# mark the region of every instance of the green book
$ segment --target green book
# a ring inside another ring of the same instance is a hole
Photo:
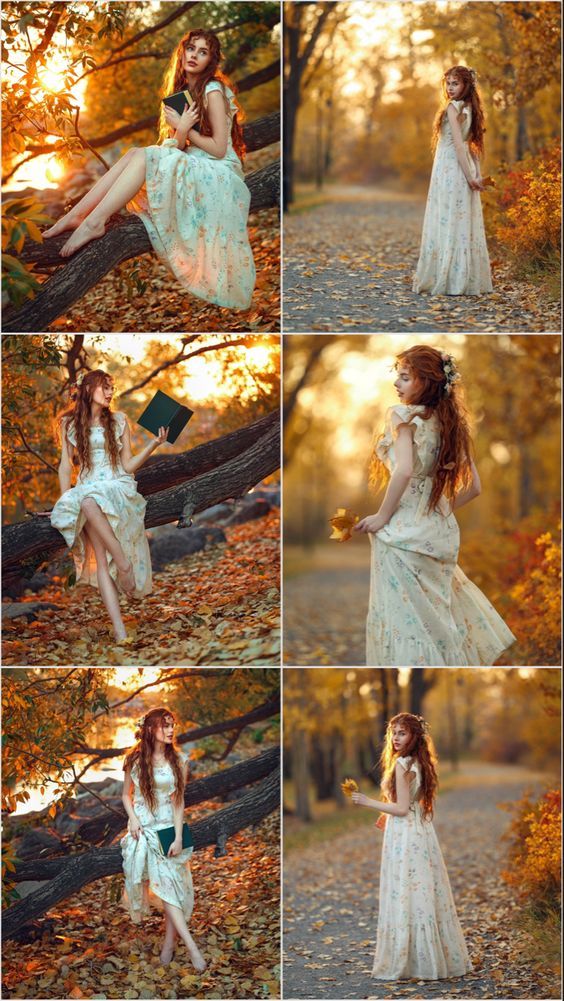
[[[160,427],[169,427],[168,443],[175,442],[194,413],[191,409],[179,403],[169,396],[161,391],[157,391],[155,395],[137,421],[138,424],[156,436],[158,436]]]
[[[164,854],[166,856],[171,845],[175,839],[175,827],[170,827],[165,829],[156,831]],[[193,847],[194,843],[191,831],[187,823],[184,823],[182,829],[182,849]]]

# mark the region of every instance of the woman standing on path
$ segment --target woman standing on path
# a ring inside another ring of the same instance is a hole
[[[242,162],[245,150],[240,121],[242,113],[227,77],[218,69],[222,56],[218,37],[212,31],[194,29],[180,40],[163,80],[162,97],[188,89],[195,102],[180,115],[166,105],[161,113],[160,135],[161,145],[130,149],[64,217],[42,234],[51,238],[66,230],[75,230],[60,252],[68,258],[88,242],[103,235],[109,217],[127,205],[142,219],[153,247],[188,292],[216,305],[244,310],[250,306],[255,280],[255,267],[246,229],[251,195],[243,177]]]
[[[159,707],[149,711],[141,721],[135,735],[138,742],[125,758],[124,769],[123,804],[129,818],[128,832],[121,840],[125,881],[124,904],[129,910],[133,922],[138,923],[150,913],[150,893],[162,905],[165,915],[165,935],[160,956],[161,964],[171,963],[177,938],[182,938],[197,973],[206,969],[206,963],[187,927],[193,910],[194,897],[189,861],[193,848],[182,848],[182,833],[184,813],[184,792],[188,771],[188,757],[174,745],[174,717],[165,707]],[[175,837],[165,856],[157,832],[171,827],[175,828]]]
[[[127,642],[127,634],[121,615],[118,588],[128,595],[140,598],[152,591],[151,559],[144,526],[146,500],[138,493],[134,474],[154,451],[167,440],[168,429],[160,428],[159,435],[136,456],[132,455],[129,429],[125,413],[111,411],[113,379],[99,368],[76,381],[74,405],[62,414],[60,419],[62,446],[59,474],[61,494],[50,515],[51,524],[60,531],[72,552],[78,584],[89,584],[98,588],[110,617],[117,642]],[[77,452],[80,469],[77,484],[71,488],[73,450]]]
[[[472,445],[455,359],[429,346],[419,345],[398,354],[396,388],[401,403],[388,410],[385,431],[376,444],[372,473],[376,482],[391,476],[379,511],[361,520],[353,530],[369,534],[371,547],[371,578],[366,637],[368,666],[492,666],[503,651],[516,639],[482,592],[465,575],[457,564],[460,534],[454,511],[478,496],[481,491],[479,475],[471,456]]]
[[[434,803],[437,787],[436,754],[423,717],[401,712],[388,722],[384,748],[381,759],[382,786],[386,801],[374,800],[359,792],[353,792],[352,799],[355,804],[379,810],[386,815],[377,822],[377,826],[385,826],[381,863],[377,941],[372,976],[382,980],[399,980],[405,978],[432,980],[463,976],[472,969],[453,899],[448,875],[432,821]]]
[[[444,102],[436,117],[433,134],[435,154],[423,227],[420,254],[412,289],[417,293],[428,292],[434,295],[480,295],[492,291],[490,265],[485,236],[480,196],[483,186],[480,170],[480,158],[483,154],[484,117],[474,70],[455,65],[443,75]]]

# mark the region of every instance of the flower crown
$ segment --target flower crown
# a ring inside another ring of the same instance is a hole
[[[461,380],[461,376],[457,369],[455,360],[453,356],[445,352],[441,351],[442,366],[444,375],[446,380],[444,389],[445,395],[450,395],[453,386]]]
[[[430,731],[430,724],[425,720],[423,716],[419,715],[414,716],[420,724],[422,728],[425,735],[428,735]]]

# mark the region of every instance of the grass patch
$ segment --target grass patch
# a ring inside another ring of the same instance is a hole
[[[530,961],[534,968],[542,972],[548,967],[559,976],[561,969],[561,925],[560,912],[552,911],[542,916],[538,915],[532,907],[526,907],[520,913],[517,919],[517,924],[525,933],[529,941],[529,947],[525,951],[525,958]]]

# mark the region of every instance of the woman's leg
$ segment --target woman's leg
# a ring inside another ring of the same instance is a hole
[[[165,910],[165,936],[160,955],[160,959],[163,964],[166,965],[171,962],[177,938],[177,933],[168,913]]]
[[[106,555],[107,550],[103,540],[91,524],[85,524],[84,530],[94,550],[96,559],[98,585],[102,599],[112,622],[117,640],[125,639],[127,634],[122,618],[117,589],[110,575]]]
[[[92,239],[102,236],[105,231],[105,223],[110,216],[121,209],[134,197],[144,184],[146,169],[146,157],[144,149],[136,149],[129,161],[103,197],[82,222],[61,249],[61,256],[66,257],[70,256]]]
[[[93,186],[67,214],[42,233],[44,238],[54,237],[67,230],[76,229],[83,220],[102,199],[131,160],[137,149],[132,148],[119,159]]]
[[[167,902],[163,901],[164,911],[169,917],[178,934],[188,949],[192,963],[198,972],[202,972],[206,967],[205,961],[190,933],[182,910],[178,907]]]
[[[93,528],[102,541],[103,545],[113,558],[117,568],[121,584],[126,593],[132,593],[135,589],[135,583],[132,565],[127,559],[119,542],[114,533],[106,516],[93,497],[85,497],[81,504],[81,509],[85,515],[88,526]]]

